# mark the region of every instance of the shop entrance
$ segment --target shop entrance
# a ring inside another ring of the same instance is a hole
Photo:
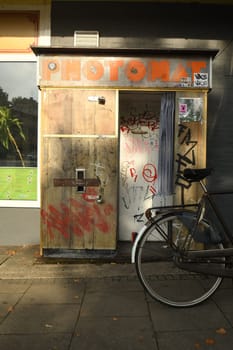
[[[158,193],[158,166],[159,144],[160,117],[161,101],[162,93],[157,92],[135,91],[123,91],[119,93],[119,130],[120,135],[119,166],[119,240],[124,241],[131,240],[132,232],[136,232],[141,228],[145,218],[144,213],[147,208],[152,206],[161,204],[161,199]]]

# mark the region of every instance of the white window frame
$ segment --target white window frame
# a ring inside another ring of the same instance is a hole
[[[50,17],[50,13],[51,9],[50,0],[41,0],[41,5],[39,0],[37,4],[33,5],[0,5],[0,12],[5,11],[16,11],[20,12],[31,11],[38,11],[39,13],[38,43],[38,46],[50,46],[51,38]],[[41,124],[40,121],[41,99],[41,94],[38,88],[38,126],[37,138],[38,142],[37,153],[37,170],[38,174],[37,179],[37,200],[0,200],[0,207],[29,208],[40,208],[41,203],[40,192],[40,138],[40,128]],[[11,54],[4,53],[0,53],[0,62],[36,62],[37,66],[37,72],[36,81],[38,81],[38,56],[37,58],[33,52],[31,53],[23,54],[17,53],[18,54],[10,53]]]

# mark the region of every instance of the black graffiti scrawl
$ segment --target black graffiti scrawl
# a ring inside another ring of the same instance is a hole
[[[178,142],[180,146],[179,151],[176,155],[177,170],[176,175],[175,184],[181,188],[181,196],[180,200],[183,205],[184,201],[184,193],[185,189],[188,189],[191,185],[191,184],[188,180],[184,178],[183,173],[184,169],[190,166],[195,166],[196,164],[196,160],[195,153],[198,142],[192,138],[192,134],[191,129],[187,126],[183,124],[179,124],[178,127],[178,134],[177,136],[179,141]],[[184,149],[183,153],[182,149]],[[186,147],[181,147],[184,146]]]

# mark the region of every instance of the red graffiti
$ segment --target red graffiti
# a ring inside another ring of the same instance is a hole
[[[154,150],[158,149],[158,140],[154,139],[134,139],[134,141],[132,142],[127,142],[127,140],[124,141],[123,148],[124,152],[129,153],[134,155],[136,153],[151,152],[154,148]]]
[[[126,116],[121,116],[121,123],[120,128],[121,132],[125,132],[128,133],[139,127],[145,127],[152,131],[153,131],[159,128],[159,119],[155,113],[147,110],[146,109],[143,113],[135,114],[130,113],[130,115]]]
[[[157,192],[155,187],[154,186],[150,186],[149,191],[150,189],[150,192],[154,195],[156,195]]]
[[[130,168],[130,176],[135,179],[133,180],[136,182],[138,175],[136,173],[136,169],[134,168]]]
[[[97,198],[98,194],[97,190],[94,188],[87,188],[85,193],[82,194],[83,199],[88,202],[95,202]]]
[[[151,164],[152,163],[147,163],[143,168],[142,175],[143,173],[143,178],[144,178],[146,182],[153,182],[158,178],[157,173],[155,165]]]
[[[95,202],[89,202],[81,200],[77,200],[72,197],[68,202],[68,204],[61,203],[58,209],[52,205],[48,205],[48,211],[42,209],[41,214],[42,219],[43,223],[47,226],[48,232],[51,239],[55,239],[55,231],[59,232],[65,239],[69,238],[71,233],[81,237],[87,234],[92,234],[94,227],[98,228],[101,232],[107,234],[111,229],[111,220],[107,220],[106,217],[110,216],[113,212],[113,208],[111,204],[104,204],[99,205]]]

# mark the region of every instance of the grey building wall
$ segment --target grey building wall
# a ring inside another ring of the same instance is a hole
[[[40,244],[40,209],[34,208],[1,208],[0,213],[0,220],[1,224],[0,227],[0,244],[6,246],[8,245],[11,246],[34,244]]]

